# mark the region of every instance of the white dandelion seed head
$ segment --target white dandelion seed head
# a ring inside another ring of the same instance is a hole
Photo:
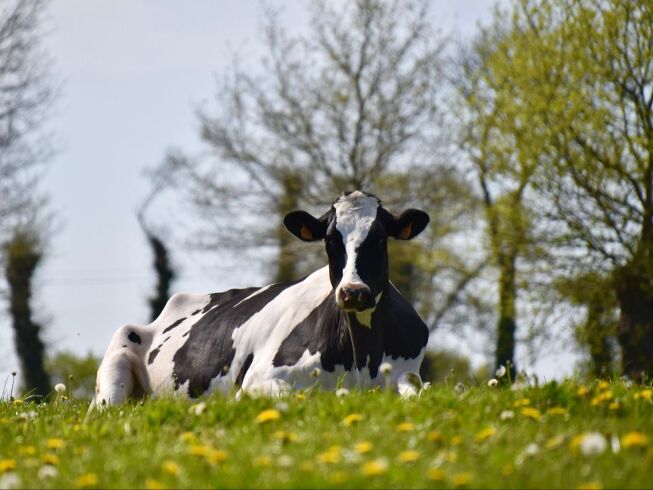
[[[349,395],[350,391],[346,388],[340,388],[336,390],[336,396],[339,397],[344,397]]]
[[[491,378],[487,383],[488,387],[496,387],[498,384],[498,380],[495,378]]]
[[[285,454],[278,457],[277,461],[277,465],[280,467],[288,468],[293,466],[294,462],[294,459],[290,456]]]
[[[383,362],[379,367],[379,371],[384,375],[387,375],[391,373],[392,373],[392,369],[393,369],[391,364],[387,362]]]
[[[319,368],[315,367],[311,372],[310,374],[312,378],[317,378],[320,376],[321,372],[321,371]]]
[[[601,454],[606,450],[607,446],[607,442],[605,437],[601,433],[595,432],[589,432],[584,435],[580,443],[580,450],[583,455],[587,456],[591,456]]]
[[[507,374],[507,370],[505,366],[504,365],[500,365],[496,371],[496,373],[495,373],[498,379],[506,375]]]
[[[207,406],[205,402],[200,402],[198,403],[193,405],[189,408],[189,412],[193,413],[198,416],[202,415],[206,409]]]
[[[51,465],[43,465],[39,470],[37,475],[40,480],[45,480],[53,478],[57,476],[59,472],[55,466]]]
[[[66,390],[66,386],[62,383],[57,383],[54,387],[55,391],[59,394],[61,394],[65,392]]]
[[[454,391],[459,394],[461,394],[465,392],[466,391],[466,387],[463,382],[458,382],[454,387]]]
[[[20,478],[16,473],[12,472],[8,472],[1,476],[0,477],[0,489],[8,489],[6,490],[21,488],[22,486],[22,482]]]
[[[289,407],[288,403],[284,401],[279,401],[281,402],[276,403],[275,408],[280,412],[284,413],[288,411]]]
[[[536,455],[539,451],[540,449],[538,444],[534,443],[529,443],[526,447],[524,451],[525,455],[531,456]]]
[[[501,421],[508,420],[514,418],[515,413],[511,410],[505,410],[501,412],[499,417]]]

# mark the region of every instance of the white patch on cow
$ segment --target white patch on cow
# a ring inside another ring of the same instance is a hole
[[[411,383],[411,378],[415,378],[420,379],[419,375],[419,371],[425,352],[425,346],[420,352],[418,356],[414,358],[405,358],[399,357],[395,359],[389,356],[384,355],[382,362],[387,362],[392,366],[391,375],[392,388],[398,392],[402,397],[406,398],[414,396],[419,393],[418,389]],[[384,377],[380,372],[379,377]]]
[[[340,197],[333,205],[336,212],[336,228],[342,236],[346,252],[346,261],[341,280],[336,289],[336,298],[338,298],[340,290],[344,285],[355,284],[364,284],[357,271],[356,264],[357,250],[368,235],[371,227],[376,218],[380,204],[377,198],[366,195],[358,190],[348,195]]]

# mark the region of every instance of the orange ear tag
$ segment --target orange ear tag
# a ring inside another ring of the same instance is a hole
[[[311,240],[313,239],[313,235],[311,231],[304,225],[302,225],[300,230],[300,234],[303,239],[306,240]]]
[[[412,222],[409,223],[409,224],[402,229],[398,236],[401,240],[402,239],[406,240],[410,238],[412,231]]]

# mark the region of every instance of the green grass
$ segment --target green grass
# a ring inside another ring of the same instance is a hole
[[[519,391],[481,387],[457,395],[450,386],[434,386],[420,397],[406,401],[386,392],[356,393],[340,398],[329,392],[317,392],[280,399],[249,399],[237,401],[219,396],[208,397],[203,413],[195,414],[194,401],[171,399],[150,400],[96,412],[87,424],[83,424],[87,403],[80,401],[43,404],[0,404],[0,465],[1,479],[14,472],[24,487],[158,487],[450,487],[462,485],[493,488],[602,486],[607,487],[651,487],[653,483],[653,405],[648,387],[626,387],[619,380],[601,388],[597,382],[586,385],[590,393],[578,395],[580,385],[570,381]],[[591,456],[582,453],[577,436],[588,431],[601,433],[608,442],[604,453]],[[48,479],[38,478],[45,458],[56,464],[57,475]],[[649,439],[627,448],[623,437],[636,430]],[[278,409],[279,419],[257,424],[257,416],[265,409]],[[371,442],[371,449],[362,455],[355,451],[357,442]],[[348,426],[343,422],[350,414],[360,414],[363,419]],[[503,411],[513,411],[513,418],[500,417]],[[592,404],[597,395],[610,391],[612,397],[606,395]],[[166,460],[178,464],[179,474],[169,462],[164,470]],[[365,475],[365,470],[379,470],[377,475]],[[621,439],[620,451],[610,447]]]

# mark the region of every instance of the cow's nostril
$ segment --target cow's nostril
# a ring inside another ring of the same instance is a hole
[[[354,285],[350,286],[344,286],[339,289],[339,298],[344,306],[348,308],[360,309],[368,306],[367,304],[370,297],[370,289],[364,285]]]

